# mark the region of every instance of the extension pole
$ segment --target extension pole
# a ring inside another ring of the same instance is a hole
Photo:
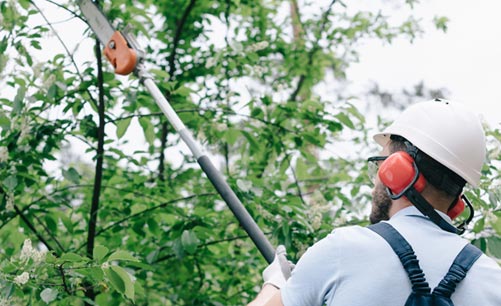
[[[100,41],[105,46],[104,53],[115,68],[115,73],[125,75],[134,72],[150,93],[171,124],[189,148],[204,172],[227,204],[244,229],[253,241],[268,263],[273,262],[275,250],[266,237],[224,179],[222,175],[214,166],[206,155],[202,151],[199,146],[155,83],[154,79],[144,66],[144,54],[134,36],[126,30],[122,33],[114,28],[96,4],[90,0],[79,0],[78,4],[89,25]]]
[[[253,219],[225,180],[222,175],[212,163],[210,159],[203,153],[198,144],[165,97],[154,82],[153,78],[146,70],[143,64],[139,63],[136,68],[135,72],[154,99],[157,104],[165,115],[170,123],[179,134],[181,138],[186,144],[202,169],[247,233],[268,263],[273,262],[275,251],[272,245]]]

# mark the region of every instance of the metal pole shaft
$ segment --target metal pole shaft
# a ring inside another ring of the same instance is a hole
[[[152,79],[148,76],[139,67],[138,73],[144,84],[175,130],[179,133],[181,138],[187,145],[204,172],[240,223],[269,264],[273,261],[275,250],[269,241],[253,219],[225,180],[220,172],[215,167],[207,156],[203,153],[198,144],[165,97],[161,92]]]

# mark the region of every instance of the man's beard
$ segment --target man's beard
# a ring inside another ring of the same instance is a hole
[[[381,221],[385,220],[389,220],[389,212],[392,205],[392,201],[386,191],[386,187],[379,182],[376,185],[373,193],[371,213],[369,217],[371,224],[375,224]]]

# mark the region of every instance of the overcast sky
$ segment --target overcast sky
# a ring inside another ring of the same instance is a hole
[[[404,87],[408,88],[423,80],[428,87],[435,88],[445,87],[450,93],[449,100],[455,100],[469,105],[481,113],[492,126],[500,127],[501,117],[501,19],[498,15],[501,11],[501,0],[491,0],[465,1],[461,0],[421,0],[414,8],[414,15],[421,20],[427,28],[425,34],[411,43],[404,40],[397,40],[390,45],[383,45],[377,41],[369,42],[360,49],[360,63],[352,65],[348,72],[348,77],[355,87],[366,88],[369,81],[377,81],[382,88],[397,91]],[[446,16],[450,19],[448,31],[444,33],[433,29],[431,21],[435,15]],[[374,6],[375,1],[361,0],[352,3],[360,7]],[[402,16],[407,13],[407,9],[399,8]]]
[[[389,44],[384,44],[379,40],[367,41],[358,48],[360,55],[360,62],[351,65],[347,72],[351,90],[356,93],[366,91],[376,81],[382,89],[397,92],[404,88],[410,88],[423,80],[429,88],[446,88],[450,93],[449,99],[465,103],[482,114],[491,126],[501,128],[501,27],[501,19],[498,15],[501,10],[501,0],[480,0],[476,1],[454,0],[421,0],[412,10],[406,5],[392,5],[399,1],[387,0],[352,0],[345,3],[351,11],[366,10],[378,11],[383,9],[383,14],[392,16],[395,20],[400,20],[411,14],[420,20],[426,32],[412,43],[404,39],[398,39]],[[56,29],[68,46],[72,48],[83,40],[82,33],[86,26],[79,20],[74,19],[69,23],[56,24]],[[37,1],[43,8],[51,22],[65,20],[67,16],[48,2]],[[74,56],[77,61],[93,60],[92,49],[92,40],[87,39]],[[450,20],[447,33],[435,29],[432,21],[435,16],[447,16]],[[51,49],[48,53],[45,47],[40,57],[51,57],[55,53],[63,52],[62,46],[52,36]],[[315,0],[319,7],[309,9],[323,10],[333,0]],[[145,145],[142,132],[130,141],[135,145]],[[339,4],[335,4],[333,10],[340,9]]]

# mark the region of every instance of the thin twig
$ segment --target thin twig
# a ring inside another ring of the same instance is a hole
[[[66,251],[64,247],[62,245],[50,230],[45,224],[37,215],[38,214],[33,214],[33,216],[44,229],[46,233],[50,236],[50,239],[54,241],[62,252],[65,253]],[[56,255],[57,257],[57,254]]]
[[[180,21],[178,23],[175,34],[173,39],[171,51],[168,62],[169,64],[169,81],[172,81],[174,79],[175,67],[175,62],[177,54],[177,48],[185,25],[188,17],[195,5],[196,0],[191,0],[186,9],[185,9]],[[162,125],[161,144],[160,149],[159,164],[158,168],[159,178],[160,181],[164,181],[165,159],[164,152],[166,148],[167,143],[168,129],[168,123],[164,121]]]
[[[250,237],[247,235],[240,235],[238,236],[232,237],[211,241],[206,243],[198,246],[197,248],[202,248],[206,247],[210,245],[218,244],[224,242],[228,242],[241,239],[246,239]],[[176,255],[172,253],[161,257],[154,261],[153,264],[155,264],[163,261],[168,260],[176,256]],[[263,234],[268,235],[272,233],[270,232],[268,232]]]
[[[332,0],[327,10],[324,12],[321,25],[316,37],[317,40],[308,54],[308,62],[306,66],[305,65],[306,69],[310,69],[312,65],[314,56],[317,51],[318,51],[319,47],[319,43],[322,33],[325,29],[332,7],[337,0]],[[306,79],[306,75],[302,74],[300,77],[296,88],[289,98],[290,101],[296,101],[299,93]]]
[[[278,128],[281,130],[297,135],[297,132],[284,127],[278,123],[268,121],[264,119],[253,117],[249,115],[238,113],[230,109],[223,109],[219,110],[207,108],[197,108],[193,109],[184,109],[176,110],[176,113],[180,114],[181,113],[199,113],[200,111],[211,112],[215,112],[220,111],[227,115],[237,116],[246,118],[261,122],[267,125],[273,126]],[[163,112],[154,112],[156,113],[142,114],[134,114],[121,117],[118,117],[108,121],[109,122],[115,122],[132,118],[138,118],[152,116],[163,116]]]
[[[175,199],[152,207],[144,210],[140,212],[130,215],[124,218],[114,222],[111,224],[97,231],[96,236],[98,236],[102,233],[124,222],[134,218],[141,217],[141,216],[149,213],[157,209],[162,208],[175,203],[177,202],[184,201],[199,197],[204,197],[218,195],[214,193],[203,193],[205,194],[200,194],[192,195],[187,197]]]
[[[51,22],[47,19],[45,15],[39,7],[31,0],[30,1],[30,3],[36,8],[53,32],[58,40],[61,44],[65,50],[71,61],[71,62],[75,69],[79,78],[82,83],[84,82],[84,79],[75,61],[72,53],[71,53],[66,45],[53,26]],[[97,104],[90,91],[87,89],[86,91],[89,95],[91,102],[95,104],[93,105],[98,105]],[[79,15],[78,18],[82,19]],[[49,0],[45,0],[49,2],[51,1]]]
[[[48,251],[54,251],[53,249],[43,237],[37,230],[34,226],[27,218],[19,209],[14,203],[13,207],[17,214],[23,221],[28,227],[37,237],[43,244],[47,247]]]
[[[63,286],[66,292],[70,295],[72,295],[72,293],[69,289],[66,282],[66,278],[63,267],[64,263],[60,265],[59,264],[58,269],[62,278],[63,284]]]
[[[79,15],[77,14],[73,11],[62,5],[50,0],[44,0],[68,12],[75,17],[81,20],[86,23],[87,23],[87,21]]]
[[[307,205],[305,200],[303,196],[303,192],[302,191],[298,180],[293,166],[290,158],[289,154],[286,154],[285,157],[288,162],[289,166],[289,168],[291,171],[292,172],[295,183],[298,193],[298,195],[301,201],[305,206]],[[285,150],[285,145],[284,148]]]

